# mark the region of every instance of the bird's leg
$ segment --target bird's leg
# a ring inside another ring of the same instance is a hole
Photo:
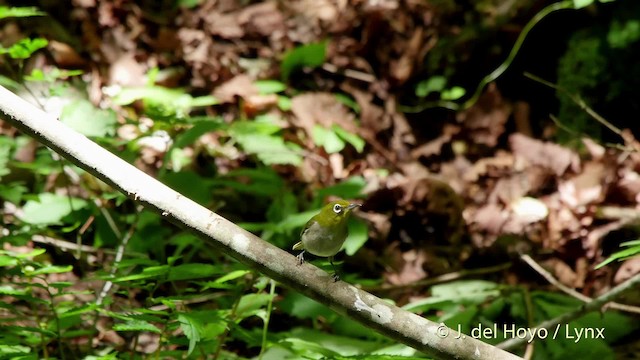
[[[305,262],[304,257],[303,255],[305,251],[303,250],[301,253],[296,256],[296,257],[298,261],[298,265],[300,265],[304,263]]]
[[[340,278],[333,262],[333,256],[331,256],[330,258],[329,256],[329,260],[334,272],[332,276],[335,283],[336,282],[340,280]]]

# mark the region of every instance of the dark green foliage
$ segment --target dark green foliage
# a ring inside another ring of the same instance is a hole
[[[640,62],[637,61],[640,56],[640,3],[633,1],[620,1],[601,9],[605,21],[597,20],[591,25],[574,33],[569,40],[566,52],[559,62],[557,84],[569,93],[581,98],[598,113],[620,128],[630,128],[638,134],[634,120],[629,119],[629,114],[636,114],[640,109],[640,105],[637,100],[637,90],[640,86]],[[560,91],[558,95],[560,106],[558,117],[561,123],[573,132],[561,131],[558,135],[560,142],[575,142],[583,134],[606,141],[612,138],[612,133],[603,131],[604,127],[591,117],[564,93]],[[611,15],[606,18],[607,11],[611,11]]]

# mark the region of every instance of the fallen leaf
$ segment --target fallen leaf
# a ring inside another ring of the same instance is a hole
[[[480,97],[476,103],[470,109],[457,113],[457,120],[462,123],[464,128],[468,131],[469,135],[474,143],[481,144],[491,147],[495,147],[498,142],[498,138],[505,132],[505,125],[511,113],[511,105],[503,99],[500,93],[493,82]]]
[[[574,152],[568,149],[554,143],[544,142],[516,133],[509,137],[511,148],[515,156],[525,159],[532,164],[538,165],[551,170],[558,176],[562,176],[567,170],[571,170],[577,173],[580,169],[580,161],[578,155]]]
[[[213,95],[222,102],[227,103],[233,103],[236,101],[236,97],[240,97],[244,99],[247,99],[258,94],[258,90],[254,84],[253,80],[246,75],[241,74],[222,84],[214,90]]]
[[[634,258],[628,259],[624,261],[616,273],[614,277],[614,283],[619,284],[629,279],[640,272],[640,257],[636,257]]]
[[[344,105],[337,100],[335,96],[329,93],[306,93],[293,97],[291,104],[291,109],[295,117],[293,121],[295,125],[305,130],[310,138],[313,134],[313,129],[315,125],[319,125],[325,128],[330,128],[335,123],[351,133],[357,133],[357,128],[355,124],[355,117]]]
[[[558,187],[558,191],[561,200],[573,209],[601,200],[604,195],[604,188],[605,178],[607,174],[604,164],[599,162],[588,162],[581,173],[565,181],[561,181]]]

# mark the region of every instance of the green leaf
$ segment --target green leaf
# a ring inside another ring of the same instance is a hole
[[[19,83],[14,80],[3,75],[0,75],[0,86],[3,86],[15,92],[16,89],[20,88],[20,83]]]
[[[90,312],[93,312],[100,307],[94,302],[85,305],[77,306],[78,307],[69,308],[59,312],[58,317],[61,319],[69,317],[72,317]]]
[[[181,148],[173,148],[169,151],[168,155],[169,163],[170,161],[172,171],[179,172],[186,167],[193,163],[193,154]]]
[[[46,253],[46,250],[41,248],[36,248],[27,253],[17,253],[0,250],[0,254],[6,254],[18,259],[28,259],[36,257],[45,253]]]
[[[616,260],[623,260],[640,254],[640,244],[636,245],[635,244],[638,242],[636,241],[625,243],[625,244],[629,244],[635,245],[623,250],[620,251],[613,254],[608,258],[596,266],[595,269],[598,269]]]
[[[39,10],[35,7],[14,7],[0,6],[0,19],[11,17],[25,17],[40,16],[44,16],[47,14]]]
[[[291,74],[295,71],[303,67],[312,67],[312,68],[320,66],[324,63],[327,43],[326,41],[319,43],[314,43],[301,46],[291,50],[285,54],[281,66],[281,75],[284,80],[288,80]]]
[[[290,111],[292,107],[292,103],[290,98],[286,96],[280,96],[279,94],[278,99],[278,108],[283,111]]]
[[[326,319],[333,319],[336,315],[326,306],[301,294],[294,292],[287,292],[283,300],[279,301],[278,300],[279,308],[287,314],[300,319],[315,319],[319,317],[322,317]]]
[[[220,285],[244,276],[249,273],[251,273],[251,271],[247,270],[235,270],[215,280],[216,281],[209,282],[208,281],[204,288],[210,288],[208,287],[214,288],[218,287]]]
[[[13,182],[5,184],[0,184],[0,198],[6,201],[11,202],[15,204],[19,203],[22,199],[24,194],[28,193],[28,189],[21,183]]]
[[[123,282],[139,280],[156,279],[160,277],[165,276],[170,270],[170,266],[166,265],[162,265],[160,266],[154,266],[145,268],[141,273],[125,276],[115,278],[112,282]]]
[[[607,41],[612,48],[617,49],[621,49],[631,45],[640,39],[640,20],[629,20],[625,21],[613,20],[607,35]]]
[[[189,347],[187,355],[190,355],[193,351],[198,342],[201,340],[201,336],[203,325],[198,318],[189,315],[189,314],[182,313],[178,315],[178,320],[181,329],[189,341]]]
[[[89,101],[82,99],[78,99],[65,106],[60,116],[60,121],[86,136],[91,137],[105,137],[115,135],[115,126],[117,122],[116,113],[112,110],[104,110],[96,108]]]
[[[26,346],[18,345],[0,344],[0,357],[4,359],[10,359],[25,360],[38,359],[37,355],[31,353],[31,348]]]
[[[366,224],[362,221],[358,220],[359,221],[351,221],[348,225],[349,236],[345,242],[344,247],[345,251],[348,256],[352,256],[354,254],[365,244],[368,239],[368,228]]]
[[[243,296],[240,300],[236,309],[236,316],[238,320],[241,320],[248,317],[256,315],[265,308],[273,296],[269,294],[248,294]]]
[[[43,193],[38,196],[38,200],[31,200],[27,201],[23,208],[23,213],[17,217],[28,223],[40,225],[50,225],[59,224],[62,219],[73,211],[77,211],[84,208],[88,205],[87,201],[77,198],[70,198],[66,196],[48,193]]]
[[[350,108],[356,113],[360,113],[360,107],[358,103],[351,97],[345,94],[339,93],[337,93],[334,95],[339,102],[346,106]]]
[[[304,328],[300,328],[292,331],[291,337],[285,340],[294,344],[293,348],[305,354],[309,352],[317,352],[329,358],[333,359],[340,355],[343,356],[357,356],[370,353],[378,349],[381,345],[379,341],[368,341],[359,339],[349,336],[340,336],[316,330]]]
[[[10,285],[0,285],[0,294],[14,296],[25,295],[30,291],[26,289],[17,289]]]
[[[201,4],[204,0],[177,0],[177,5],[181,7],[188,8],[192,8],[197,6]]]
[[[466,91],[464,88],[457,86],[452,87],[452,88],[442,91],[441,95],[441,99],[444,100],[454,101],[459,99],[465,95]]]
[[[426,311],[430,309],[445,309],[452,304],[478,304],[483,302],[490,298],[500,296],[500,289],[498,284],[492,282],[480,280],[466,280],[464,281],[458,281],[447,284],[436,285],[431,288],[432,296],[403,306],[403,309],[410,311]]]
[[[220,120],[216,119],[212,120],[199,121],[196,123],[189,129],[175,138],[173,146],[178,148],[182,148],[192,144],[203,135],[210,132],[226,127],[226,124]]]
[[[270,94],[279,93],[287,89],[287,85],[279,81],[273,80],[261,80],[253,82],[257,89],[260,94]]]
[[[447,80],[444,76],[434,76],[421,81],[417,84],[415,92],[416,96],[421,97],[425,97],[432,93],[436,92],[437,93],[442,91],[446,88]]]
[[[216,98],[215,97],[210,95],[206,95],[206,96],[193,97],[189,103],[189,107],[202,107],[216,105],[220,104],[220,101]]]
[[[302,158],[299,153],[301,149],[296,145],[285,141],[280,137],[261,134],[253,134],[237,135],[233,137],[243,148],[245,152],[256,155],[265,165],[280,164],[300,165],[302,162]]]
[[[270,168],[265,167],[254,169],[243,169],[233,170],[217,179],[212,180],[213,185],[217,187],[227,187],[239,192],[260,196],[266,196],[270,197],[283,190],[284,182],[277,173]]]
[[[593,0],[573,0],[574,6],[575,9],[579,9],[590,5],[595,1]]]
[[[49,42],[43,38],[35,38],[33,39],[27,38],[21,40],[15,44],[8,48],[4,48],[0,46],[0,54],[8,54],[11,58],[16,59],[26,59],[30,57],[34,52],[47,46]]]
[[[302,228],[312,216],[316,215],[319,211],[319,208],[314,210],[306,211],[288,216],[284,219],[276,224],[268,223],[268,228],[278,233],[285,233],[298,228]]]
[[[352,176],[335,185],[324,188],[317,191],[317,197],[322,198],[332,195],[345,199],[360,198],[363,196],[363,190],[367,184],[365,179],[361,176]]]
[[[5,175],[6,175],[12,172],[8,167],[9,162],[11,158],[11,152],[13,143],[9,138],[2,136],[4,137],[0,137],[0,179]]]
[[[65,288],[73,286],[73,283],[71,282],[53,282],[48,285],[59,290],[61,290]]]
[[[362,138],[355,134],[350,133],[341,127],[337,125],[333,125],[332,129],[333,129],[338,136],[350,144],[355,148],[358,153],[360,153],[364,150],[365,142]]]
[[[219,274],[220,269],[210,264],[194,263],[189,264],[184,264],[171,267],[169,273],[168,277],[168,281],[175,281],[196,279],[210,277],[214,275]]]
[[[122,105],[128,105],[138,100],[142,100],[145,106],[147,112],[155,111],[160,116],[176,116],[180,118],[186,117],[193,107],[200,107],[220,104],[219,100],[212,96],[193,97],[181,89],[172,89],[159,86],[144,86],[146,87],[125,88],[118,90],[112,97],[115,104]]]
[[[73,270],[73,266],[70,265],[66,266],[61,266],[47,265],[33,271],[25,270],[23,271],[26,276],[35,276],[44,274],[63,273],[69,272]]]
[[[160,334],[162,332],[159,328],[152,324],[146,321],[140,320],[129,320],[124,323],[114,324],[112,328],[116,331],[144,331],[156,333]]]
[[[330,154],[336,153],[340,151],[345,147],[345,143],[336,133],[336,132],[330,129],[327,129],[319,125],[314,125],[312,132],[312,136],[314,143],[318,146],[324,147],[325,151]]]
[[[0,267],[12,267],[18,264],[18,260],[14,257],[4,255],[0,255]]]
[[[129,105],[135,101],[139,100],[143,100],[155,103],[165,103],[170,104],[175,102],[179,102],[180,97],[191,98],[190,95],[186,94],[183,90],[167,88],[158,86],[149,86],[147,87],[123,88],[118,91],[112,98],[115,104],[124,106],[125,105]]]
[[[281,126],[277,122],[277,118],[270,116],[263,116],[251,121],[236,121],[232,123],[229,129],[229,134],[233,137],[245,135],[251,135],[257,133],[265,135],[272,135],[277,133],[281,130]]]
[[[183,171],[179,172],[170,172],[163,174],[160,181],[191,199],[203,205],[205,205],[211,201],[213,195],[211,191],[212,181],[206,179],[194,172],[190,171]]]
[[[67,79],[68,77],[82,75],[84,71],[80,70],[63,70],[56,68],[51,69],[46,73],[41,69],[36,68],[32,70],[31,74],[24,77],[27,81],[42,82],[47,82],[51,83],[59,79]]]

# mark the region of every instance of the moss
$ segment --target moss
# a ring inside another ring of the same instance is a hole
[[[637,114],[640,109],[640,105],[637,100],[637,90],[640,86],[640,63],[638,59],[640,55],[638,48],[640,44],[640,1],[622,1],[605,16],[607,20],[575,32],[569,40],[566,51],[559,61],[557,84],[572,94],[580,97],[592,108],[617,126],[623,128],[630,128],[638,133],[636,120],[629,117],[629,114]],[[564,93],[558,91],[557,95],[560,103],[558,117],[563,125],[575,131],[573,134],[565,131],[558,132],[558,141],[569,144],[578,139],[575,133],[586,134],[598,140],[611,141],[619,141],[577,105]]]

